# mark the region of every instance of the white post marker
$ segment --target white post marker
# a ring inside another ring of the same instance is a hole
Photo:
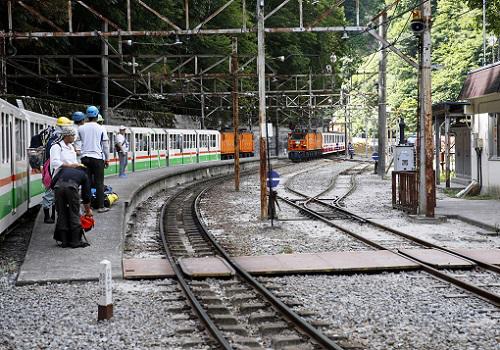
[[[100,263],[99,290],[100,292],[98,304],[98,321],[105,320],[109,320],[113,315],[112,292],[112,283],[111,266],[111,262],[107,260],[102,260]]]

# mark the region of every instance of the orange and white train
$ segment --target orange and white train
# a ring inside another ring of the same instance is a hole
[[[288,134],[288,156],[291,161],[303,161],[321,157],[321,156],[331,154],[339,154],[345,152],[345,136],[343,133],[329,132],[325,133],[300,129],[296,129]]]

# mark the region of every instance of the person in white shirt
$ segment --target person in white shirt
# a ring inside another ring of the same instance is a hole
[[[119,177],[127,177],[125,172],[128,162],[128,158],[129,144],[125,135],[126,130],[126,126],[120,126],[119,133],[116,137],[115,149],[117,150],[119,157]]]
[[[61,142],[54,143],[50,149],[50,170],[53,179],[54,177],[61,167],[77,167],[81,165],[77,162],[77,157],[75,149],[73,145],[76,133],[72,127],[66,127],[62,129],[60,134],[62,138]]]
[[[81,161],[87,168],[87,174],[92,184],[92,187],[96,189],[96,198],[99,213],[108,211],[109,209],[104,207],[104,169],[108,167],[109,151],[109,140],[105,128],[96,123],[99,112],[95,106],[89,106],[86,111],[88,122],[79,127],[78,131],[81,142]]]

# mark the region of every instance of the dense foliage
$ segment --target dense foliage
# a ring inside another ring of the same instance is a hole
[[[267,70],[278,75],[324,73],[332,66],[333,78],[317,79],[313,82],[313,88],[330,87],[338,94],[332,101],[332,109],[318,112],[317,117],[324,120],[333,118],[339,124],[348,119],[354,135],[365,134],[376,137],[377,121],[377,77],[380,45],[368,33],[350,33],[348,40],[341,38],[343,33],[283,33],[266,35]],[[482,64],[482,0],[432,0],[433,12],[432,47],[433,75],[433,102],[455,100],[462,86],[466,73]],[[147,79],[151,82],[152,93],[146,96],[130,98],[122,107],[175,112],[196,115],[200,115],[200,100],[195,96],[181,96],[159,99],[157,92],[199,91],[200,87],[193,81],[176,81],[172,72],[178,62],[169,61],[149,68],[150,76],[137,74],[134,81],[119,81],[128,90],[144,86]],[[399,117],[404,117],[411,129],[415,131],[417,118],[417,71],[393,53],[389,53],[387,74],[389,127],[395,127]],[[134,44],[122,46],[124,54],[133,56],[174,54],[178,55],[205,54],[229,55],[231,51],[231,37],[227,35],[192,35],[181,38],[183,45],[170,46],[176,36],[160,38],[150,37],[121,38],[134,40]],[[55,98],[70,101],[100,104],[100,79],[64,79],[58,83],[53,79],[33,78],[27,79],[12,79],[9,83],[9,93]],[[388,42],[418,62],[418,40],[409,29],[411,10],[416,8],[421,2],[417,0],[402,0],[389,8],[388,31]],[[11,43],[17,48],[17,54],[100,54],[102,41],[97,38],[20,40]],[[332,26],[353,25],[355,20],[355,1],[346,1],[342,7],[336,7],[337,0],[304,0],[304,25]],[[246,18],[242,17],[242,0],[235,0],[231,5],[206,24],[203,28],[241,28],[244,19],[248,28],[255,27],[255,0],[246,0]],[[121,28],[127,28],[126,0],[88,0],[84,2],[111,20]],[[136,1],[132,1],[132,30],[172,30],[171,26],[146,10]],[[36,10],[62,28],[67,28],[66,0],[47,1],[29,2]],[[14,4],[13,26],[18,31],[52,31],[52,26]],[[227,0],[190,0],[190,24],[192,29],[228,1]],[[298,1],[293,0],[265,21],[268,27],[298,26],[299,20]],[[102,30],[102,21],[74,1],[73,10],[73,31]],[[177,0],[144,1],[183,28],[185,21],[182,2]],[[500,0],[487,0],[487,35],[500,35]],[[360,25],[367,25],[374,15],[393,1],[368,0],[361,2]],[[238,35],[238,46],[242,61],[257,54],[256,34]],[[243,94],[240,101],[244,115],[255,119],[256,97]],[[116,84],[110,83],[110,105],[115,105],[128,96],[127,92]],[[213,114],[212,126],[230,123],[230,110],[222,109]],[[43,67],[44,73],[55,75],[62,69],[68,69],[68,61],[61,62],[59,67],[47,63]],[[283,120],[305,124],[303,115],[285,111]],[[258,85],[255,78],[242,80],[242,91],[255,91]],[[216,88],[230,89],[230,80],[224,78],[206,87],[207,91]],[[0,6],[1,30],[8,30],[6,6]],[[265,13],[281,4],[283,0],[266,0]],[[492,41],[493,47],[489,46],[487,60],[491,62],[499,43]],[[214,68],[211,72],[220,73],[227,72],[227,65],[223,64]],[[253,63],[244,68],[244,73],[254,74],[257,66]],[[86,63],[96,70],[100,70],[100,59]],[[152,61],[138,60],[140,70]],[[76,72],[89,71],[86,67],[76,64]],[[121,68],[111,65],[110,72],[119,72]],[[215,58],[203,63],[206,67],[216,62]],[[118,39],[110,39],[111,44],[118,48]],[[36,73],[36,66],[25,66]],[[323,18],[319,16],[326,11],[329,15]],[[371,27],[378,28],[375,20]],[[333,63],[332,54],[337,58]]]

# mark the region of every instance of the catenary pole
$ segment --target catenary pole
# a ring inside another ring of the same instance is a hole
[[[109,85],[108,74],[109,76],[108,57],[109,51],[108,44],[105,40],[101,40],[102,55],[101,64],[102,68],[101,91],[101,114],[105,120],[105,122],[109,122],[109,117],[107,113],[109,105]],[[103,27],[103,31],[107,33],[108,27],[108,23],[104,20]]]
[[[386,45],[382,42],[381,43],[382,50],[380,50],[378,85],[378,156],[379,154],[377,173],[383,178],[385,174],[385,159],[386,139],[387,135],[386,128],[386,77],[387,55]],[[379,18],[379,35],[386,41],[387,28],[386,25],[387,17],[387,13],[383,12]]]
[[[434,217],[434,192],[433,153],[432,120],[431,78],[431,5],[430,1],[426,1],[421,6],[424,23],[424,30],[422,34],[421,57],[421,93],[422,99],[420,121],[421,129],[419,187],[419,213],[428,217]]]
[[[259,109],[259,128],[260,132],[259,143],[260,165],[260,189],[261,211],[261,219],[266,219],[268,214],[268,206],[266,198],[266,177],[267,173],[266,154],[266,142],[264,133],[266,129],[266,111],[265,88],[265,56],[264,21],[264,0],[257,0],[257,8],[258,26],[257,30],[258,48],[257,67],[258,75]]]
[[[240,185],[240,159],[239,154],[240,150],[239,123],[239,109],[238,76],[238,44],[237,37],[233,37],[232,42],[231,72],[233,76],[232,93],[233,124],[234,130],[234,148],[235,152],[234,161],[235,187],[235,191],[239,191]]]

